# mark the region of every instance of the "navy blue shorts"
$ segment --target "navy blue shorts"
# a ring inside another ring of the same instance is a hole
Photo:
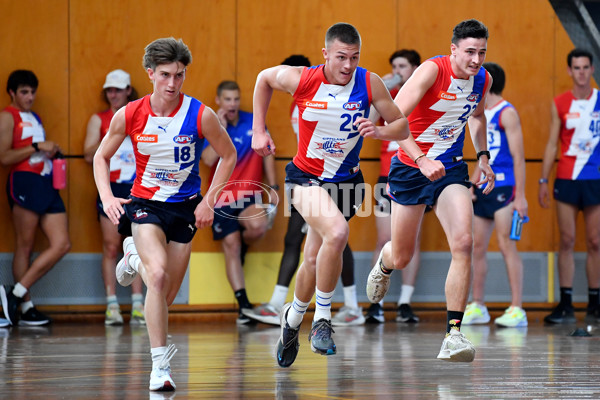
[[[404,164],[398,160],[397,156],[393,156],[391,164],[390,171],[388,178],[388,195],[397,203],[404,205],[413,205],[424,204],[430,207],[433,207],[441,193],[446,187],[452,184],[460,184],[470,189],[471,184],[469,180],[468,169],[467,164],[464,162],[452,168],[446,170],[446,175],[440,179],[431,181],[421,173],[419,169]]]
[[[51,176],[42,176],[35,173],[24,171],[15,171],[10,174],[7,183],[6,189],[9,205],[11,209],[16,205],[34,212],[40,215],[58,213],[64,213],[66,210],[63,202],[58,190],[54,189]]]
[[[600,204],[600,180],[578,180],[556,179],[554,183],[554,199],[558,201],[576,206],[579,209],[586,207]]]
[[[286,176],[285,180],[286,184],[286,193],[291,200],[290,195],[294,185],[309,186],[319,186],[325,189],[333,199],[340,211],[347,221],[351,219],[359,208],[363,201],[365,195],[364,180],[362,171],[358,170],[358,173],[348,180],[340,182],[325,182],[318,177],[300,170],[292,161],[286,165]]]
[[[167,242],[189,243],[193,238],[196,232],[194,211],[203,197],[199,195],[195,198],[187,201],[172,203],[142,199],[131,196],[132,202],[124,205],[125,214],[126,218],[121,217],[118,229],[119,233],[126,236],[132,236],[131,227],[131,223],[144,224],[154,224],[160,226],[166,235]]]
[[[214,209],[214,219],[212,227],[213,236],[213,240],[220,240],[232,233],[243,229],[239,221],[239,216],[242,211],[251,205],[262,203],[262,198],[255,196],[246,196],[233,203],[219,207]]]
[[[487,195],[483,194],[483,189],[475,187],[475,193],[477,200],[473,203],[474,215],[483,218],[490,219],[494,219],[495,212],[503,208],[513,201],[514,197],[514,186],[502,186],[500,187],[496,187]]]
[[[378,211],[385,214],[391,214],[391,197],[387,194],[387,190],[388,176],[379,176],[376,186],[374,188],[374,197],[376,201],[376,206]]]
[[[132,184],[124,183],[119,183],[111,182],[110,186],[114,197],[126,199],[129,198],[130,192],[131,192]],[[102,203],[99,194],[96,200],[96,206],[98,214],[98,217],[102,216],[108,218],[108,217],[104,211]]]

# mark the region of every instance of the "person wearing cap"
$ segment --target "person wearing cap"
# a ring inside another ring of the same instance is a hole
[[[131,85],[130,74],[120,69],[116,69],[107,74],[103,89],[103,98],[110,107],[106,110],[92,115],[87,126],[87,132],[84,144],[84,156],[86,161],[91,164],[95,153],[101,141],[107,133],[113,115],[130,101],[137,99],[137,93]],[[103,209],[102,203],[98,195],[96,203],[103,241],[102,262],[102,275],[106,292],[107,308],[105,314],[105,325],[122,325],[123,321],[116,295],[116,278],[115,267],[124,237],[118,233],[117,227],[111,223]],[[110,161],[110,178],[112,191],[120,197],[128,198],[135,176],[135,159],[131,140],[127,136]],[[132,303],[130,324],[139,325],[145,325],[144,310],[141,278],[137,277],[132,284]]]
[[[0,165],[11,167],[7,185],[8,202],[11,208],[15,235],[12,269],[15,286],[0,286],[0,296],[3,310],[6,320],[0,318],[0,326],[17,324],[35,326],[46,325],[51,322],[50,318],[38,311],[31,301],[29,290],[38,281],[70,250],[70,244],[65,207],[58,190],[52,186],[52,157],[61,150],[57,143],[46,139],[46,134],[39,116],[32,110],[38,87],[38,79],[31,70],[15,70],[8,76],[7,91],[11,98],[11,104],[0,112]],[[48,241],[48,247],[41,250],[32,263],[31,259],[38,225]]]

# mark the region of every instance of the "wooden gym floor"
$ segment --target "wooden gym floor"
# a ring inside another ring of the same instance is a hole
[[[151,364],[146,330],[125,325],[121,327],[105,327],[99,317],[89,321],[56,320],[50,327],[26,327],[0,328],[0,399],[227,399],[556,399],[600,399],[600,326],[589,326],[592,337],[573,337],[569,335],[576,327],[589,329],[582,321],[584,313],[578,312],[578,325],[562,326],[544,326],[542,320],[546,311],[530,312],[528,328],[497,328],[492,325],[463,327],[463,331],[476,346],[477,354],[474,362],[468,364],[443,362],[436,359],[443,338],[445,319],[443,312],[418,312],[423,320],[414,326],[392,322],[395,314],[388,312],[386,324],[337,328],[334,337],[339,353],[325,358],[311,352],[307,339],[312,316],[307,314],[301,329],[299,356],[294,364],[286,369],[278,367],[274,355],[280,328],[263,325],[236,327],[233,314],[219,320],[177,316],[171,319],[169,343],[175,343],[179,351],[171,361],[177,392],[162,394],[149,392],[147,387]]]

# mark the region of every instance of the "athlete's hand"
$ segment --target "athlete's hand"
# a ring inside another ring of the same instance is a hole
[[[226,117],[227,112],[225,109],[221,108],[219,108],[216,113],[219,120],[221,124],[224,128],[227,128],[228,124]]]
[[[270,135],[265,131],[261,132],[254,130],[252,140],[252,149],[258,154],[263,157],[268,155],[275,154],[275,145]]]
[[[549,208],[550,204],[550,198],[548,188],[548,183],[540,183],[539,186],[538,196],[539,204],[544,208]]]
[[[196,220],[195,224],[196,228],[201,229],[208,226],[212,225],[214,218],[214,211],[208,204],[205,197],[198,205],[194,211],[194,215]]]
[[[366,138],[368,137],[375,138],[379,138],[379,129],[373,122],[366,118],[361,117],[356,120],[354,125],[358,131],[361,136]]]
[[[422,174],[427,177],[430,181],[434,181],[439,179],[446,175],[445,168],[442,162],[438,160],[431,160],[426,157],[421,157],[417,162],[417,166],[418,166]]]
[[[490,193],[493,189],[495,185],[495,175],[492,169],[488,163],[480,161],[479,167],[482,173],[483,177],[480,181],[475,184],[478,186],[488,183],[483,191],[483,194],[486,195]]]
[[[53,158],[56,153],[60,151],[61,151],[60,147],[55,143],[51,141],[42,141],[44,142],[39,142],[37,143],[38,147],[41,151],[45,152],[47,157],[52,158]]]
[[[124,213],[123,204],[127,204],[131,202],[131,199],[126,199],[113,197],[106,199],[101,199],[103,209],[109,219],[114,225],[118,225],[120,218]]]

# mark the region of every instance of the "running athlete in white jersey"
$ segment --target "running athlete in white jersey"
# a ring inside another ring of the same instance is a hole
[[[298,332],[304,314],[316,290],[316,311],[309,339],[314,352],[325,355],[336,354],[336,348],[331,336],[331,300],[342,266],[342,252],[348,240],[348,220],[353,214],[356,206],[354,192],[361,190],[362,176],[358,163],[358,154],[364,137],[391,140],[398,140],[409,137],[407,121],[391,98],[383,82],[378,76],[358,67],[361,45],[360,34],[351,24],[337,23],[327,30],[323,52],[325,65],[310,68],[279,65],[262,71],[257,78],[254,97],[253,149],[263,157],[275,152],[275,144],[265,129],[265,119],[273,89],[293,94],[299,109],[299,140],[298,153],[286,168],[286,180],[291,202],[309,225],[304,251],[304,260],[297,273],[294,301],[281,310],[281,336],[278,342],[277,361],[280,366],[289,367],[295,359],[298,351]],[[389,124],[378,128],[367,118],[371,103]],[[340,190],[345,184],[350,190]],[[350,196],[342,196],[343,192],[350,192]]]
[[[438,357],[443,360],[469,362],[474,360],[475,349],[459,330],[467,300],[471,275],[471,259],[473,247],[472,219],[473,214],[467,165],[461,159],[467,120],[484,179],[477,184],[488,183],[484,195],[493,189],[494,175],[488,163],[488,157],[484,106],[491,79],[482,66],[486,56],[488,29],[478,20],[466,20],[454,27],[450,56],[437,57],[426,61],[413,73],[394,100],[409,120],[411,132],[415,140],[400,142],[400,151],[392,160],[388,181],[388,193],[392,199],[392,239],[384,247],[367,280],[367,294],[371,302],[378,302],[388,291],[391,271],[404,268],[413,256],[417,234],[427,205],[433,208],[446,234],[452,257],[445,288],[447,304],[447,334]]]
[[[572,302],[572,290],[575,268],[573,253],[575,243],[577,214],[582,210],[584,218],[587,248],[586,271],[588,282],[588,303],[586,321],[591,324],[600,321],[599,289],[600,280],[600,192],[600,93],[592,86],[591,81],[594,71],[592,53],[582,49],[575,49],[567,55],[568,73],[573,81],[573,88],[555,98],[551,109],[552,117],[550,132],[543,159],[541,179],[539,181],[539,202],[542,207],[548,208],[550,204],[548,182],[560,141],[560,158],[557,165],[554,193],[560,237],[560,245],[558,257],[558,267],[560,290],[560,302],[550,315],[545,316],[544,321],[551,324],[567,324],[576,322]]]
[[[158,39],[146,46],[143,64],[153,85],[153,93],[120,109],[112,119],[108,133],[101,143],[94,159],[94,171],[96,183],[105,212],[113,224],[119,224],[119,233],[133,235],[124,240],[124,257],[117,266],[117,278],[120,284],[128,286],[139,272],[147,288],[145,310],[153,364],[149,387],[153,391],[174,390],[169,361],[176,352],[173,343],[167,347],[168,307],[173,301],[180,287],[189,263],[192,239],[197,229],[211,226],[214,216],[214,205],[220,192],[212,189],[221,187],[228,179],[236,163],[235,148],[214,112],[197,100],[181,93],[187,66],[191,61],[191,53],[181,39],[166,38]],[[129,199],[115,198],[110,187],[110,159],[128,135],[132,139],[136,158],[136,179]],[[200,180],[197,171],[205,138],[222,159],[214,174],[212,185],[203,199],[200,193]]]

